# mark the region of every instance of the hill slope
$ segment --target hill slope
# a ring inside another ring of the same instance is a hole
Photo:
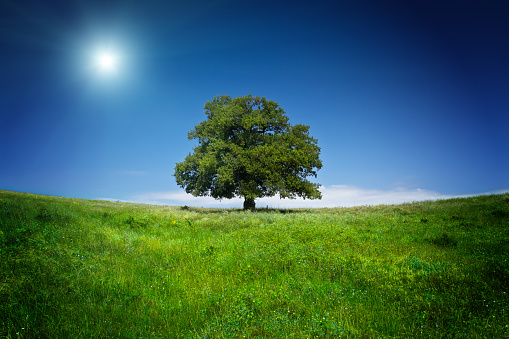
[[[112,338],[230,338],[234,337],[347,338],[456,338],[500,338],[509,336],[509,194],[389,206],[307,210],[269,210],[252,213],[235,210],[194,209],[60,198],[0,191],[0,337],[15,338]]]

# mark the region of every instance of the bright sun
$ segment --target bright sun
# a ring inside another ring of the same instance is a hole
[[[96,67],[100,72],[105,74],[109,74],[117,72],[119,64],[119,59],[117,54],[112,51],[106,50],[97,53],[95,57],[95,63]]]

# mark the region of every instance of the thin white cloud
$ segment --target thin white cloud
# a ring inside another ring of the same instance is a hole
[[[92,200],[100,200],[114,202],[132,202],[134,201],[126,200],[118,199],[114,198],[102,197],[98,197],[100,198],[95,198]]]
[[[167,191],[165,192],[152,192],[140,194],[133,197],[133,201],[139,203],[158,204],[180,206],[184,205],[198,207],[241,207],[243,200],[239,198],[217,200],[211,197],[196,197],[183,191]]]
[[[418,201],[435,200],[481,195],[481,194],[455,195],[442,194],[438,192],[424,189],[409,189],[401,188],[390,190],[367,189],[353,186],[337,185],[327,187],[321,186],[322,200],[296,199],[281,199],[278,197],[271,197],[256,199],[256,204],[258,207],[285,208],[296,208],[307,207],[311,208],[332,207],[346,207],[368,205],[395,204]],[[154,192],[141,194],[133,197],[132,201],[141,203],[171,205],[175,206],[214,207],[219,207],[228,208],[232,207],[241,208],[244,200],[239,198],[230,199],[216,200],[210,197],[195,197],[182,191],[169,191],[167,192]],[[486,192],[482,194],[492,194],[509,192],[509,190],[498,190],[500,191]]]

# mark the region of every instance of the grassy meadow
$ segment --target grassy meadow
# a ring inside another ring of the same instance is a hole
[[[328,209],[261,210],[252,212],[230,209],[206,209],[160,206],[63,198],[0,191],[0,338],[472,338],[509,338],[509,194],[397,205]]]

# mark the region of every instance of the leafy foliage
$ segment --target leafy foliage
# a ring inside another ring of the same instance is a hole
[[[254,208],[254,198],[278,195],[282,198],[294,198],[298,196],[312,199],[321,198],[321,194],[318,190],[319,185],[306,180],[308,176],[316,176],[316,172],[323,166],[319,157],[320,150],[315,139],[309,135],[309,126],[301,125],[291,125],[282,108],[275,102],[263,98],[250,96],[233,99],[229,96],[218,96],[204,105],[207,118],[188,133],[188,139],[199,139],[193,153],[188,155],[183,162],[176,164],[174,175],[178,184],[190,193],[196,196],[210,195],[215,198],[223,198],[244,197],[249,208]]]

